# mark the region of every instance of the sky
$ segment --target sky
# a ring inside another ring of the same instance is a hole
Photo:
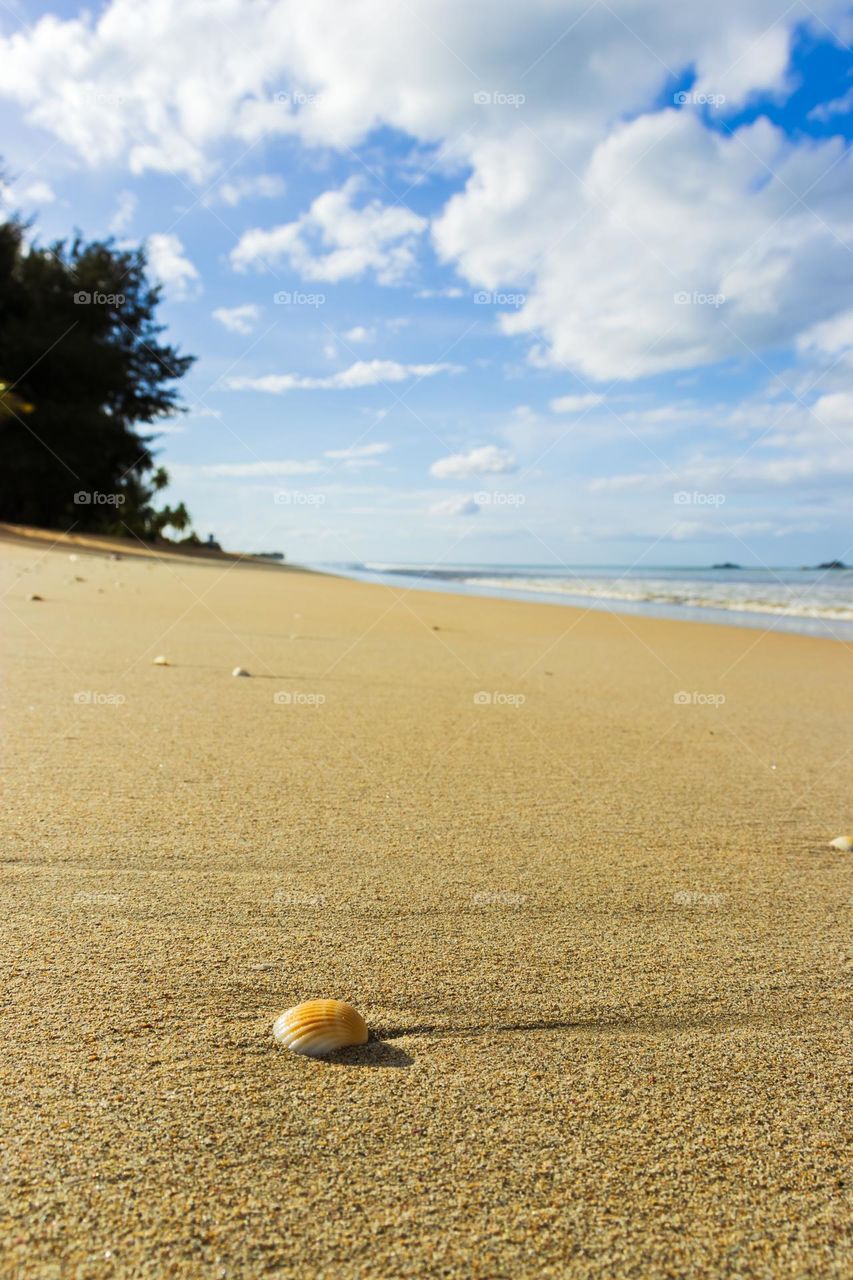
[[[6,172],[2,206],[34,217],[33,237],[43,244],[73,233],[146,246],[170,340],[198,359],[182,385],[187,413],[160,425],[159,456],[202,537],[212,532],[229,549],[285,552],[292,561],[595,565],[795,565],[853,556],[849,501],[853,479],[852,10],[830,0],[716,0],[714,5],[635,0],[275,0],[116,0],[95,6],[7,2],[0,7],[0,148]]]

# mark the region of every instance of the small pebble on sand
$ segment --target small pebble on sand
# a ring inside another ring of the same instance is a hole
[[[43,601],[43,598],[40,594],[33,593],[27,598],[32,602],[39,602]]]
[[[233,669],[232,674],[233,677],[249,677],[250,675],[249,671],[243,668],[238,666]]]
[[[152,660],[152,665],[166,666],[170,666],[169,660],[163,655],[159,655]]]
[[[847,852],[853,851],[853,836],[849,835],[842,835],[833,839],[830,843],[830,847]]]

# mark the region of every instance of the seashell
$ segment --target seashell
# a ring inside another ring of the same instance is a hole
[[[366,1044],[368,1037],[368,1027],[362,1015],[350,1005],[342,1001],[317,999],[304,1002],[282,1013],[273,1024],[273,1036],[279,1044],[298,1054],[316,1057],[323,1056],[343,1047]]]
[[[233,677],[249,677],[250,673],[245,669],[238,666],[233,669],[232,674]]]
[[[846,835],[842,835],[830,841],[830,847],[847,852],[853,851],[853,836]]]
[[[68,558],[70,562],[74,562],[78,561],[79,557],[76,553],[70,553]]]
[[[27,598],[32,602],[39,602],[43,601],[43,598],[40,594],[33,593]]]
[[[169,666],[170,664],[167,658],[163,655],[159,655],[152,660],[152,665]]]

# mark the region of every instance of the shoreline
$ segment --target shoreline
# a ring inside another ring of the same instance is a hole
[[[829,613],[788,612],[770,605],[750,608],[730,603],[728,607],[708,601],[703,603],[636,596],[560,588],[550,591],[545,586],[523,587],[513,585],[513,577],[507,574],[505,582],[484,578],[486,566],[471,570],[471,576],[462,581],[464,571],[427,569],[420,575],[414,568],[377,570],[354,566],[334,566],[340,576],[375,585],[447,592],[451,594],[556,605],[585,612],[589,610],[632,618],[653,617],[675,621],[687,621],[755,630],[775,630],[853,644],[853,618],[838,618]],[[647,570],[651,579],[662,573],[678,572],[688,576],[691,571],[661,567]],[[593,578],[599,573],[615,573],[617,569],[591,567],[585,577]],[[310,566],[313,571],[323,572],[323,565],[316,563]],[[628,571],[615,581],[630,581]],[[695,568],[694,575],[709,571]]]
[[[335,564],[276,562],[251,553],[208,550],[204,547],[190,548],[170,543],[144,544],[141,540],[116,535],[76,534],[71,531],[49,531],[30,526],[0,525],[0,550],[4,544],[75,551],[82,554],[124,556],[191,564],[205,563],[284,571],[288,573],[306,574],[388,588],[403,595],[413,592],[550,606],[582,615],[591,612],[620,618],[625,624],[650,619],[775,634],[790,634],[853,646],[853,622],[806,615],[787,615],[769,610],[765,612],[659,603],[653,600],[636,602],[620,597],[578,596],[571,600],[557,594],[470,583],[456,585],[452,579],[420,577],[413,573],[378,572]]]
[[[109,559],[111,552],[1,540],[7,753],[2,904],[9,1002],[4,1011],[10,1130],[0,1214],[0,1270],[9,1275],[167,1274],[194,1280],[230,1275],[453,1276],[527,1274],[576,1280],[597,1276],[846,1275],[842,1094],[846,1074],[844,961],[852,857],[828,846],[852,825],[849,726],[853,705],[847,645],[813,647],[816,637],[642,618],[436,591],[394,591],[313,571],[270,577],[267,564],[154,554]],[[364,1014],[373,1038],[325,1062],[276,1048],[270,1026],[281,1010],[318,996],[348,1000]]]

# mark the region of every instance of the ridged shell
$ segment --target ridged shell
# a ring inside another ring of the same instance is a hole
[[[316,1057],[323,1056],[343,1047],[365,1044],[368,1039],[368,1027],[362,1015],[353,1007],[343,1001],[318,999],[305,1002],[287,1010],[276,1019],[273,1025],[273,1035],[278,1043],[296,1053]]]
[[[853,851],[853,836],[845,835],[834,838],[830,843],[830,847],[847,852]]]

